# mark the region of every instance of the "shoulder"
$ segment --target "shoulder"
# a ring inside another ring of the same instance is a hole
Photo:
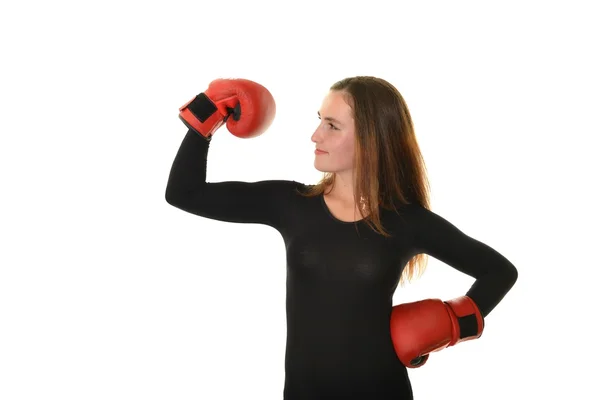
[[[473,242],[466,234],[453,223],[438,213],[419,204],[412,204],[403,206],[402,217],[405,222],[404,228],[411,237],[413,245],[418,251],[438,256],[443,252],[450,252],[454,248]]]
[[[391,211],[397,214],[400,219],[406,222],[413,222],[420,219],[426,218],[431,211],[420,204],[416,203],[406,203],[408,204],[400,203],[394,203],[395,211]]]
[[[440,229],[450,228],[454,226],[446,219],[436,212],[418,203],[397,205],[397,217],[414,233],[431,232]]]
[[[271,180],[261,182],[268,187],[270,192],[281,200],[289,201],[297,198],[304,197],[310,193],[310,189],[315,185],[310,185],[300,182],[293,180]]]
[[[310,195],[315,187],[317,185],[311,184],[307,184],[293,180],[292,181],[288,181],[288,188],[297,196],[301,196]]]
[[[293,192],[297,190],[305,190],[305,188],[310,186],[293,180],[265,180],[255,183],[283,193],[289,193]]]

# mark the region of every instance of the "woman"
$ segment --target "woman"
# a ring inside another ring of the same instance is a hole
[[[229,130],[235,135],[250,137],[264,131],[274,116],[274,102],[265,88],[247,80],[215,80],[208,89],[180,109],[180,117],[189,129],[173,162],[166,193],[168,203],[189,213],[221,221],[264,224],[275,228],[283,237],[287,253],[287,341],[285,363],[284,399],[413,399],[406,363],[400,360],[390,334],[393,295],[398,285],[422,272],[428,254],[477,280],[466,294],[485,318],[513,286],[517,278],[517,270],[506,258],[488,246],[466,235],[445,219],[430,211],[425,170],[408,109],[399,91],[385,80],[373,77],[351,77],[335,83],[324,100],[318,113],[320,122],[311,139],[316,144],[314,167],[324,173],[323,180],[313,185],[283,180],[206,183],[206,168],[209,143],[226,115]]]

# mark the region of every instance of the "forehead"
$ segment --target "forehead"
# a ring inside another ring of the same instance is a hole
[[[346,101],[346,98],[344,94],[338,91],[330,91],[324,98],[320,109],[320,113],[322,117],[330,117],[335,118],[341,120],[349,120],[353,119],[352,113],[352,109]]]

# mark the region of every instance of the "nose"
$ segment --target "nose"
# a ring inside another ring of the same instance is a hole
[[[311,137],[311,141],[315,143],[322,141],[322,135],[321,135],[319,127],[317,127],[313,133]]]

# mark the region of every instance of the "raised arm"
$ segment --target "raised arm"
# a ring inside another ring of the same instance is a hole
[[[268,225],[278,229],[285,207],[288,203],[296,182],[290,181],[273,180],[256,182],[243,182],[233,181],[213,183],[206,182],[207,158],[210,141],[193,131],[189,129],[182,142],[178,152],[173,162],[168,181],[165,194],[166,201],[173,206],[190,213],[207,218],[228,222],[249,223],[258,223]]]
[[[229,132],[237,137],[250,138],[260,135],[269,127],[275,116],[275,102],[269,91],[260,84],[244,79],[218,79],[211,82],[206,90],[181,107],[179,117],[189,130],[182,142],[171,169],[165,195],[166,201],[175,207],[199,216],[229,222],[252,223],[260,223],[280,228],[284,207],[288,204],[296,183],[292,181],[231,182],[210,183],[206,182],[207,160],[209,146],[215,132],[225,123]]]

